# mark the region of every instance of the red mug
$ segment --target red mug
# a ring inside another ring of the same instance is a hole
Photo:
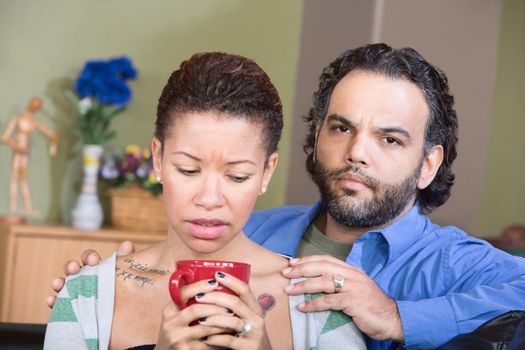
[[[196,302],[193,298],[186,303],[180,295],[180,289],[183,285],[194,283],[198,281],[215,279],[216,272],[224,272],[237,278],[246,283],[249,283],[250,269],[250,265],[245,263],[215,260],[180,260],[176,262],[176,270],[171,276],[169,280],[169,289],[170,295],[175,304],[181,309]],[[236,295],[232,290],[220,285],[215,290],[234,295]]]

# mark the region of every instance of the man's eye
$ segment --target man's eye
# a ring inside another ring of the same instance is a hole
[[[349,132],[349,128],[343,125],[337,125],[333,127],[332,126],[332,131],[333,130],[340,133],[345,133]]]
[[[232,181],[240,183],[245,181],[249,179],[251,177],[247,176],[230,176],[230,178]]]
[[[385,137],[384,140],[386,143],[391,144],[400,144],[398,140],[392,137]]]

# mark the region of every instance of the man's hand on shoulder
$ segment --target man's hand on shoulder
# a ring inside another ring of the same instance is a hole
[[[289,261],[291,266],[283,270],[283,275],[289,278],[310,277],[303,281],[287,286],[286,290],[289,295],[296,295],[310,293],[326,293],[326,295],[306,301],[298,305],[298,311],[309,312],[331,310],[340,310],[352,317],[353,321],[360,330],[372,338],[378,340],[392,340],[403,343],[404,339],[402,326],[396,302],[385,294],[377,284],[368,276],[364,272],[333,257],[315,255]]]
[[[74,260],[70,260],[66,262],[64,266],[64,270],[65,276],[73,275],[80,271],[81,266],[85,265],[95,266],[100,262],[101,258],[98,252],[92,249],[87,249],[81,253],[81,257],[82,265],[78,261]],[[120,244],[117,252],[127,255],[135,251],[134,244],[130,241],[125,241]],[[64,287],[65,279],[64,277],[56,277],[51,282],[51,286],[53,290],[57,293]],[[46,301],[49,307],[52,308],[56,300],[56,295],[52,295],[47,297]]]

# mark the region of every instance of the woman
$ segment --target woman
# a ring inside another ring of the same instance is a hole
[[[155,171],[164,188],[164,200],[169,224],[167,241],[130,256],[112,258],[69,279],[57,299],[47,330],[45,348],[108,348],[117,349],[136,348],[179,349],[203,349],[221,347],[240,349],[292,349],[291,312],[293,320],[295,348],[327,345],[333,340],[339,340],[336,335],[321,336],[323,325],[330,313],[306,314],[297,312],[294,307],[300,300],[289,299],[283,290],[289,281],[279,274],[288,261],[250,241],[242,231],[258,196],[265,192],[278,160],[277,147],[282,127],[282,108],[277,92],[266,74],[252,61],[242,57],[220,53],[196,54],[172,74],[159,99],[155,135],[151,145]],[[186,300],[195,297],[198,302],[180,311],[170,299],[167,284],[176,260],[205,259],[238,261],[252,264],[249,286],[225,273],[217,273],[215,279],[194,283],[183,288],[182,295]],[[351,322],[341,322],[346,346],[354,342],[364,348],[362,337]],[[238,297],[214,291],[220,283],[236,293]],[[300,332],[309,332],[309,338]]]

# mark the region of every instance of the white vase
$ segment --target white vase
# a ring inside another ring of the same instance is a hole
[[[103,219],[103,211],[98,196],[97,181],[100,162],[103,152],[103,147],[99,145],[87,145],[83,147],[83,180],[81,192],[77,200],[74,208],[72,212],[72,223],[73,227],[84,230],[96,230],[101,227]]]

